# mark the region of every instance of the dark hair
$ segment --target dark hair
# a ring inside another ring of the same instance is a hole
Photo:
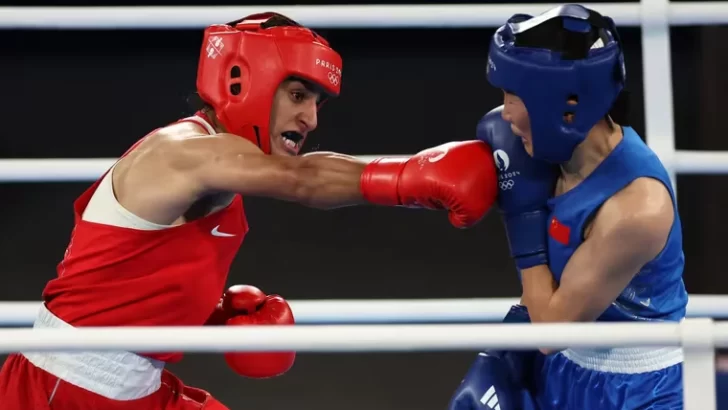
[[[204,101],[202,99],[197,92],[193,92],[186,98],[187,105],[191,111],[191,112],[185,115],[190,115],[200,111],[207,113],[214,111],[211,105],[208,104]]]
[[[604,118],[607,122],[610,128],[613,129],[615,123],[620,125],[627,126],[631,126],[630,115],[630,92],[624,89],[618,94],[618,95],[609,112]]]

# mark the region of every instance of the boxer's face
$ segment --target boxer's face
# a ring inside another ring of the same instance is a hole
[[[527,110],[522,100],[514,94],[504,91],[504,107],[502,113],[502,118],[511,124],[511,129],[514,134],[522,139],[525,149],[529,155],[533,155],[533,150],[530,123]]]
[[[322,96],[309,85],[299,80],[287,80],[278,87],[273,102],[270,121],[271,154],[278,155],[296,156],[300,150],[309,132],[313,131],[317,126],[317,104]]]

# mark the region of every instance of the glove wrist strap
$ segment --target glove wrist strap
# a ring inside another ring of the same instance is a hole
[[[505,226],[509,244],[511,255],[515,260],[518,269],[524,269],[548,263],[548,249],[547,245],[548,241],[547,232],[548,210],[539,209],[538,210],[512,215],[505,215]]]
[[[394,206],[401,205],[398,190],[399,177],[409,158],[378,158],[367,165],[362,173],[360,180],[360,189],[364,198],[369,202],[377,205]]]

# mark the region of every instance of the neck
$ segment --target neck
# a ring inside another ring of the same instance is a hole
[[[576,147],[570,160],[561,165],[561,173],[564,184],[568,187],[575,185],[590,175],[598,166],[612,151],[623,138],[621,127],[617,124],[613,124],[612,128],[603,120],[591,129],[584,141]]]
[[[208,121],[213,127],[217,133],[225,133],[227,132],[224,126],[218,120],[214,110],[210,107],[205,107],[199,111],[205,116]]]

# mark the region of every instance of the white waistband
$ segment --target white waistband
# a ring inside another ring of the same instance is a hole
[[[560,353],[571,361],[584,368],[597,371],[613,373],[634,374],[660,370],[683,362],[683,352],[682,348],[667,347],[669,348],[618,348],[598,350],[594,349],[566,349]]]
[[[118,400],[132,400],[144,397],[157,391],[161,384],[161,376],[164,366],[164,362],[146,358],[130,352],[104,352],[65,353],[43,352],[22,353],[32,364],[57,377],[69,383],[107,398]],[[72,326],[56,316],[42,304],[39,313],[34,324],[34,328],[67,328]]]

